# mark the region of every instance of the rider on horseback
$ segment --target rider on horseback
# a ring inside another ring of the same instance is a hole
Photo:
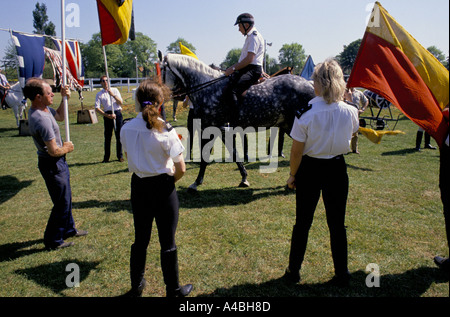
[[[11,87],[5,75],[2,74],[2,70],[0,67],[0,97],[1,101],[0,103],[3,109],[7,109],[6,108],[5,98],[8,91]]]
[[[263,73],[262,65],[263,65],[265,49],[264,44],[264,40],[262,36],[254,26],[254,18],[250,13],[245,13],[238,16],[235,25],[239,25],[239,30],[246,38],[239,61],[230,67],[225,71],[225,75],[230,77],[229,83],[225,89],[224,92],[225,103],[229,105],[231,111],[225,111],[225,113],[230,113],[230,126],[236,126],[239,116],[239,110],[238,105],[243,93],[253,85],[257,83]]]

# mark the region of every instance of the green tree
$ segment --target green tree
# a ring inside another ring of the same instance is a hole
[[[33,26],[35,29],[34,33],[37,34],[53,36],[57,35],[56,34],[55,29],[55,25],[50,21],[49,20],[47,13],[47,7],[45,3],[40,4],[37,1],[35,8],[33,12]]]
[[[18,66],[17,55],[17,51],[13,41],[11,39],[8,41],[8,45],[5,47],[4,54],[3,63],[0,67],[4,67],[5,74],[8,79],[11,80],[17,80],[18,76],[18,71],[17,73]]]
[[[266,55],[266,67],[267,69],[265,70],[267,74],[272,75],[281,69],[281,68],[276,59],[275,58],[271,58],[267,53]]]
[[[181,50],[179,45],[180,41],[181,43],[195,54],[196,50],[196,48],[190,43],[183,38],[182,37],[178,37],[176,41],[171,43],[167,48],[167,53],[171,53],[180,54],[181,52]]]
[[[127,41],[123,46],[125,53],[125,57],[127,61],[127,69],[128,77],[136,77],[136,61],[135,57],[137,57],[137,63],[139,67],[142,67],[143,71],[143,77],[149,77],[152,72],[153,72],[155,67],[154,62],[158,61],[157,50],[157,46],[155,42],[149,37],[140,32],[136,32],[135,40],[131,41]]]
[[[444,53],[439,49],[435,46],[431,46],[427,48],[428,51],[433,54],[436,59],[440,62],[448,69],[448,57],[446,60],[446,57]]]
[[[358,40],[351,42],[349,45],[345,46],[344,44],[344,48],[343,50],[340,54],[336,56],[336,58],[340,65],[344,73],[345,74],[349,75],[350,74],[357,56],[362,40],[358,38]]]
[[[307,57],[303,48],[301,44],[295,43],[290,44],[284,44],[279,52],[279,60],[280,68],[290,67],[288,66],[294,67],[294,72],[299,73],[305,64]]]
[[[33,26],[36,30],[32,31],[36,34],[52,36],[56,35],[55,29],[55,25],[49,20],[47,13],[47,8],[46,4],[37,2],[35,8],[32,13],[33,17]],[[47,58],[44,68],[43,75],[44,78],[53,78],[53,74],[54,72],[50,62]],[[45,46],[52,49],[55,49],[54,43],[50,38],[46,37],[45,40]]]
[[[128,41],[122,45],[107,45],[105,49],[108,61],[108,70],[110,77],[125,77],[136,78],[136,61],[135,56],[137,56],[138,65],[143,67],[144,73],[144,77],[148,76],[154,69],[154,65],[152,62],[157,60],[157,51],[155,42],[150,38],[140,32],[136,32],[135,41]],[[91,40],[86,44],[80,44],[81,51],[85,68],[85,78],[97,78],[105,74],[105,68],[104,59],[101,41],[101,35],[100,32],[92,35]]]
[[[233,49],[228,52],[226,57],[224,61],[220,64],[220,68],[222,69],[226,69],[235,64],[238,62],[242,51],[242,49],[234,48],[236,49]]]

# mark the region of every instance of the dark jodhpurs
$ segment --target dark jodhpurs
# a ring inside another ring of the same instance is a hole
[[[261,77],[262,73],[262,67],[257,65],[248,65],[248,66],[234,73],[230,77],[230,81],[226,87],[224,91],[225,98],[229,111],[224,112],[229,114],[229,119],[233,126],[237,126],[238,121],[239,117],[239,101],[241,98],[243,93],[247,90],[253,85],[256,84]]]
[[[341,155],[331,159],[319,159],[303,156],[300,166],[296,175],[296,223],[293,228],[289,263],[289,268],[291,272],[298,272],[302,264],[307,245],[309,230],[312,224],[315,210],[320,197],[321,191],[326,212],[327,222],[330,232],[330,237],[332,256],[336,275],[347,273],[347,240],[345,222],[345,216],[349,182],[347,173],[347,169],[344,157]]]
[[[141,178],[133,173],[131,183],[131,200],[135,231],[135,239],[134,243],[131,247],[130,266],[130,274],[132,287],[138,287],[143,278],[145,271],[146,257],[147,249],[151,236],[153,220],[157,221],[156,222],[161,250],[161,262],[165,283],[174,289],[178,287],[178,268],[176,254],[175,234],[178,222],[179,208],[179,203],[173,177],[166,174],[162,174],[158,176],[152,177]]]
[[[109,162],[110,156],[110,150],[111,146],[112,132],[114,131],[116,139],[116,154],[118,159],[121,159],[123,157],[122,150],[122,146],[120,140],[120,134],[121,128],[123,124],[123,118],[122,114],[120,110],[114,111],[116,118],[116,127],[114,130],[114,119],[104,118],[104,160]],[[112,114],[112,111],[106,111],[107,114]]]

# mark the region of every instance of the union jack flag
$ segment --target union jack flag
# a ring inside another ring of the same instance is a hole
[[[82,62],[82,59],[80,47],[78,41],[66,40],[66,59],[67,65],[72,75],[77,81],[82,88],[84,85],[84,66]],[[62,52],[62,40],[58,39],[52,39],[58,51]]]

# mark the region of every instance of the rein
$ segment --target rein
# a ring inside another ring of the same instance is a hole
[[[174,99],[194,93],[206,88],[214,84],[227,78],[229,78],[226,76],[222,76],[202,84],[197,85],[189,88],[187,91],[173,95],[172,96]],[[175,72],[173,72],[169,64],[166,59],[164,66],[164,74],[163,81],[165,84],[166,80],[166,76],[167,70],[165,69],[166,67],[177,77],[178,77]],[[180,77],[178,79],[182,81]],[[173,91],[174,94],[177,91]],[[180,90],[182,89],[177,89]]]
[[[218,78],[217,78],[202,84],[192,87],[188,90],[186,92],[180,93],[177,94],[172,96],[174,98],[179,98],[179,97],[194,93],[206,88],[224,79],[228,78],[227,76],[223,76]]]

